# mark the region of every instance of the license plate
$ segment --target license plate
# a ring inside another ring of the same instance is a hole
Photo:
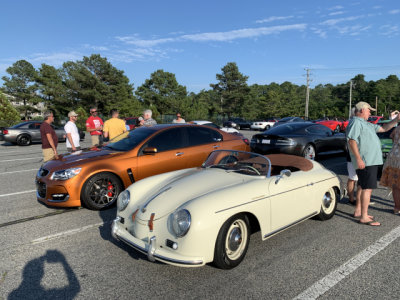
[[[271,140],[265,139],[263,139],[262,142],[262,144],[270,144]]]

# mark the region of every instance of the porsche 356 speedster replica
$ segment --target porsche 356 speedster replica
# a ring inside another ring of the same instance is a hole
[[[119,195],[117,203],[117,216],[112,225],[112,236],[146,255],[150,261],[158,261],[180,266],[201,266],[212,261],[218,268],[227,269],[235,267],[243,260],[249,245],[250,234],[259,230],[263,240],[268,238],[300,222],[315,216],[323,220],[330,219],[334,214],[341,195],[340,181],[336,174],[326,169],[317,162],[302,157],[283,154],[274,154],[266,156],[248,152],[228,150],[217,150],[212,152],[200,168],[193,168],[170,172],[146,178],[131,185]]]

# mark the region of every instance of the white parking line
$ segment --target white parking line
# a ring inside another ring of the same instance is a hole
[[[36,190],[29,190],[25,191],[13,193],[6,194],[0,195],[0,197],[4,197],[17,195],[22,194],[34,192],[36,192]]]
[[[0,173],[0,175],[3,175],[15,173],[25,172],[32,171],[36,171],[38,170],[37,168],[35,169],[21,170],[17,171],[13,171]]]
[[[320,280],[315,283],[310,287],[294,298],[295,299],[315,299],[322,295],[328,291],[338,283],[346,277],[356,270],[398,238],[400,237],[400,225],[374,243],[354,257],[346,262],[341,266]]]
[[[20,161],[25,160],[29,160],[41,158],[43,157],[33,157],[31,158],[24,158],[20,159],[4,160],[0,161],[0,163],[5,162]]]
[[[94,224],[85,226],[80,228],[70,230],[62,232],[36,239],[31,241],[31,244],[36,244],[46,242],[50,240],[51,240],[75,234],[86,230],[94,227],[98,227],[108,223],[101,222],[101,223]]]

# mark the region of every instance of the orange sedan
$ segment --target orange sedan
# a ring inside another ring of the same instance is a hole
[[[117,199],[119,193],[136,181],[153,175],[185,168],[199,167],[214,149],[227,149],[249,151],[249,145],[243,137],[227,133],[210,127],[186,124],[174,125],[170,124],[138,128],[115,138],[106,145],[100,148],[93,148],[62,155],[56,160],[52,160],[42,165],[36,176],[37,199],[49,206],[74,207],[83,205],[90,209],[98,210],[112,205]]]

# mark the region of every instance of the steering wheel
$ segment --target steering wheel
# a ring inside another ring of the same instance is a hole
[[[247,168],[258,175],[261,175],[259,171],[255,168],[253,166],[247,165],[242,166]]]

